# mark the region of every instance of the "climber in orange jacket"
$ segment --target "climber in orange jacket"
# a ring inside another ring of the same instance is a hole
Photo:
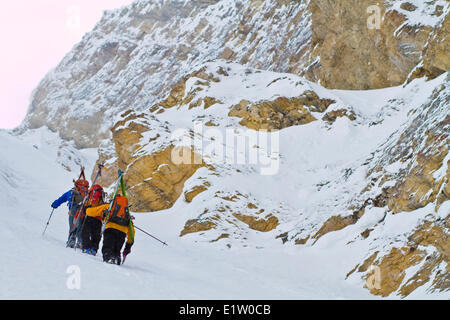
[[[108,208],[106,208],[106,215],[104,216],[105,230],[103,236],[103,244],[102,253],[104,262],[120,265],[122,261],[120,253],[127,236],[127,241],[123,253],[123,261],[126,257],[131,252],[131,248],[134,243],[135,228],[129,210],[128,203],[128,199],[124,196],[118,194],[115,199],[110,211],[108,215]]]

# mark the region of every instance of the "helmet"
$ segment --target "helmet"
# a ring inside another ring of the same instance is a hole
[[[97,205],[105,202],[105,193],[100,185],[97,184],[97,185],[92,186],[91,190],[90,201],[91,204]]]

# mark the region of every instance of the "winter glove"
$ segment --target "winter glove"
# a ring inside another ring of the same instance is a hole
[[[53,209],[57,209],[58,207],[54,201],[51,205],[51,206]]]

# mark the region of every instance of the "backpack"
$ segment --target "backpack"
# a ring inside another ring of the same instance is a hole
[[[73,183],[76,184],[72,190],[71,204],[72,203],[71,208],[71,212],[73,215],[82,203],[84,199],[87,194],[89,186],[89,181],[80,179]]]
[[[113,203],[109,219],[109,222],[112,222],[122,226],[128,226],[130,222],[131,218],[129,211],[128,202],[128,201],[127,197],[121,195],[117,195]]]
[[[89,188],[89,183],[87,180],[83,179],[78,179],[78,180],[74,182],[75,186],[75,192],[79,194],[83,197],[87,195]]]

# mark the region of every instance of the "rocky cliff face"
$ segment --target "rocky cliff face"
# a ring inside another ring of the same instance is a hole
[[[320,0],[310,2],[312,39],[312,54],[318,57],[318,64],[317,77],[322,85],[329,88],[354,89],[361,89],[382,88],[390,86],[400,85],[408,79],[412,70],[422,75],[426,74],[429,78],[433,78],[449,69],[448,52],[448,41],[441,41],[449,31],[448,3],[444,1],[383,1],[379,6],[372,1],[336,1]]]
[[[370,258],[370,264],[377,266],[379,281],[378,286],[369,286],[372,293],[387,296],[394,291],[405,297],[425,283],[432,282],[428,290],[447,290],[450,284],[448,276],[449,272],[449,250],[450,246],[448,224],[450,210],[448,206],[450,173],[449,166],[449,138],[450,120],[448,112],[449,100],[449,76],[446,81],[435,89],[429,98],[429,102],[417,109],[411,111],[411,119],[401,129],[394,133],[379,152],[380,158],[372,164],[367,177],[370,183],[362,192],[368,198],[376,198],[378,206],[393,214],[404,213],[414,213],[422,210],[426,215],[409,234],[402,247],[393,247],[388,253],[375,252]],[[416,270],[408,274],[404,271],[414,266]],[[367,237],[375,228],[367,229]],[[367,276],[371,277],[372,269]]]
[[[335,248],[350,247],[360,263],[347,265],[349,281],[358,281],[374,294],[408,296],[419,290],[441,292],[449,289],[448,219],[450,211],[448,134],[449,130],[449,3],[445,1],[380,1],[375,7],[371,1],[290,1],[286,0],[148,1],[140,0],[120,10],[105,13],[102,19],[43,81],[35,91],[27,118],[18,133],[45,125],[79,148],[96,147],[99,161],[109,168],[100,181],[105,186],[112,186],[118,168],[123,170],[134,212],[162,211],[175,214],[184,211],[187,217],[179,236],[188,241],[205,241],[219,247],[252,246],[262,249],[269,240],[299,249],[332,244]]]
[[[213,59],[222,58],[255,68],[301,75],[328,88],[353,89],[379,88],[402,84],[405,80],[425,75],[432,78],[449,69],[448,53],[448,3],[444,1],[383,1],[375,8],[370,1],[291,1],[287,0],[267,1],[260,0],[246,1],[231,0],[213,1],[144,1],[140,0],[121,10],[107,12],[94,29],[83,38],[55,69],[46,76],[34,92],[27,118],[23,126],[29,128],[47,126],[67,140],[74,140],[79,148],[98,147],[102,139],[110,139],[110,128],[120,119],[119,114],[129,109],[141,111],[156,103],[194,66]]]
[[[298,55],[298,48],[308,45],[309,37],[307,2],[293,3],[286,1],[137,1],[121,10],[106,13],[97,25],[64,59],[57,68],[44,79],[34,93],[25,127],[34,128],[46,125],[66,139],[73,139],[79,147],[97,147],[102,139],[110,137],[110,129],[117,120],[118,114],[129,109],[144,110],[164,96],[166,92],[197,64],[222,57],[267,69],[286,69],[295,64],[300,71],[308,62],[300,56],[289,63],[290,57]],[[83,127],[83,135],[73,129]],[[289,31],[290,37],[279,37]],[[80,111],[85,117],[79,117]],[[274,53],[267,54],[268,49]]]
[[[430,286],[429,290],[439,292],[448,288],[448,229],[445,222],[449,215],[448,123],[449,75],[443,75],[433,82],[415,81],[405,87],[363,92],[329,90],[294,75],[274,73],[248,68],[222,60],[209,63],[183,77],[163,99],[142,113],[129,112],[113,129],[115,153],[108,161],[126,171],[129,192],[136,205],[135,210],[144,212],[175,208],[193,213],[179,233],[181,237],[205,238],[212,243],[220,243],[226,247],[253,245],[247,239],[256,233],[267,234],[274,240],[279,239],[286,244],[313,246],[319,241],[336,232],[348,234],[350,243],[367,243],[373,247],[347,277],[360,275],[366,282],[373,278],[373,268],[378,268],[379,284],[367,288],[374,294],[387,296],[393,293],[406,296],[423,285]],[[234,149],[233,154],[250,152],[247,147],[277,160],[275,175],[264,178],[261,174],[262,161],[252,164],[247,156],[241,166],[236,160],[226,161],[216,155],[225,154],[228,148]],[[261,130],[277,138],[281,149],[273,152],[264,141],[248,134]],[[384,229],[394,227],[397,223],[385,221],[396,215],[413,220],[405,230],[386,234]],[[182,147],[191,164],[174,165],[172,150]],[[231,127],[237,139],[249,139],[242,146],[230,145],[226,138]],[[185,129],[180,136],[172,134],[180,128]],[[413,275],[405,271],[413,267],[418,269]],[[396,245],[385,247],[394,238]],[[200,146],[194,143],[199,138]]]

